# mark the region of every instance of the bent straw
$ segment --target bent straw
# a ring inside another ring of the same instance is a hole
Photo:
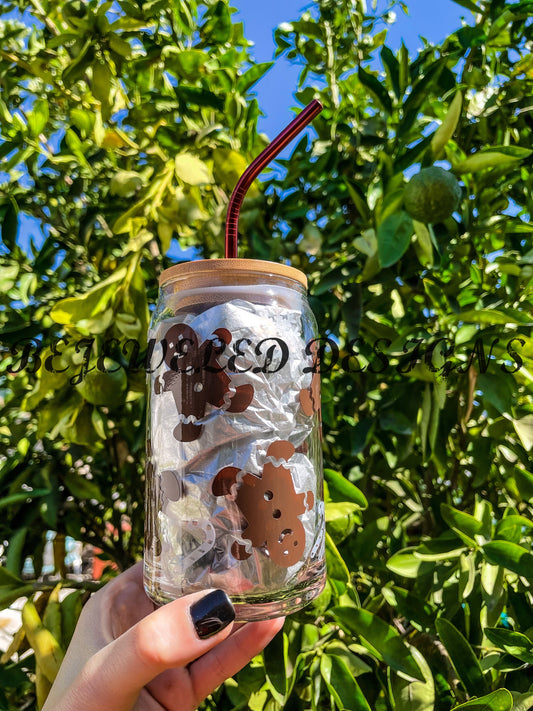
[[[225,258],[237,258],[238,227],[239,213],[246,193],[253,182],[262,171],[301,130],[313,120],[324,108],[318,100],[313,100],[255,159],[245,171],[238,181],[230,198],[226,220],[225,243]]]

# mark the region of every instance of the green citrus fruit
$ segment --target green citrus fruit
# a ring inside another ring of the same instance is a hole
[[[435,165],[422,170],[411,178],[405,189],[404,202],[405,209],[412,218],[422,223],[439,223],[450,217],[459,206],[462,195],[458,180],[448,171]]]
[[[107,372],[95,368],[87,373],[77,388],[86,401],[94,405],[107,406],[111,407],[119,405],[122,401],[127,389],[127,375],[125,370],[116,362],[111,359],[106,357],[104,360],[104,367]]]

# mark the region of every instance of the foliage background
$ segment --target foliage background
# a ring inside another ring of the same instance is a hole
[[[320,97],[326,109],[314,123],[316,139],[302,138],[282,170],[253,189],[241,217],[241,256],[290,261],[309,275],[312,303],[323,334],[323,409],[328,521],[328,586],[315,604],[291,618],[264,654],[206,701],[205,708],[425,710],[463,708],[525,711],[533,706],[533,577],[532,368],[531,129],[533,2],[460,0],[467,22],[438,47],[425,43],[416,57],[387,48],[387,15],[359,0],[316,0],[299,19],[276,30],[278,52],[302,64],[297,104]],[[64,536],[96,545],[105,559],[122,570],[142,555],[145,400],[144,344],[159,273],[168,265],[172,240],[204,257],[222,256],[226,201],[242,169],[266,144],[255,128],[260,110],[252,87],[270,66],[253,63],[248,42],[224,0],[83,2],[2,1],[0,61],[1,191],[0,321],[2,332],[0,435],[0,541],[4,541],[0,603],[4,607],[29,594],[24,625],[0,663],[0,708],[19,709],[42,705],[85,598],[100,583],[65,579]],[[459,210],[441,224],[414,222],[403,208],[403,192],[410,174],[436,162],[459,177],[463,196]],[[36,217],[46,238],[40,248],[21,249],[17,236],[23,215]],[[40,576],[46,530],[55,531],[55,577]],[[31,555],[35,577],[22,576],[22,566]],[[33,642],[44,624],[47,649]],[[25,13],[23,22],[4,18],[15,9]],[[59,588],[79,588],[60,602]]]

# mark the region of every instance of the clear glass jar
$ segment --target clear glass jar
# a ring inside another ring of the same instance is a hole
[[[205,588],[223,588],[233,601],[238,621],[248,621],[271,618],[299,610],[319,594],[325,583],[323,490],[319,376],[313,341],[317,336],[316,322],[306,299],[306,276],[292,267],[260,260],[222,259],[192,262],[174,266],[161,274],[159,300],[153,316],[149,335],[153,348],[148,378],[149,395],[147,445],[144,576],[146,592],[158,605]]]

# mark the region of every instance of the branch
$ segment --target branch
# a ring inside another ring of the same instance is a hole
[[[30,583],[35,591],[46,592],[54,589],[59,583],[63,587],[68,588],[86,590],[94,593],[104,586],[105,583],[98,581],[86,580],[78,581],[65,578],[55,579],[48,582],[35,581]]]
[[[36,12],[36,16],[45,24],[52,34],[57,35],[61,34],[61,30],[57,27],[49,17],[40,3],[39,0],[29,0],[30,4],[32,5]]]
[[[335,68],[335,58],[332,32],[330,23],[325,21],[324,26],[326,36],[327,64],[326,62],[328,81],[331,90],[332,100],[336,112],[337,114],[340,104],[339,88],[338,86]],[[332,121],[331,128],[331,139],[334,140],[336,128],[336,118]]]

